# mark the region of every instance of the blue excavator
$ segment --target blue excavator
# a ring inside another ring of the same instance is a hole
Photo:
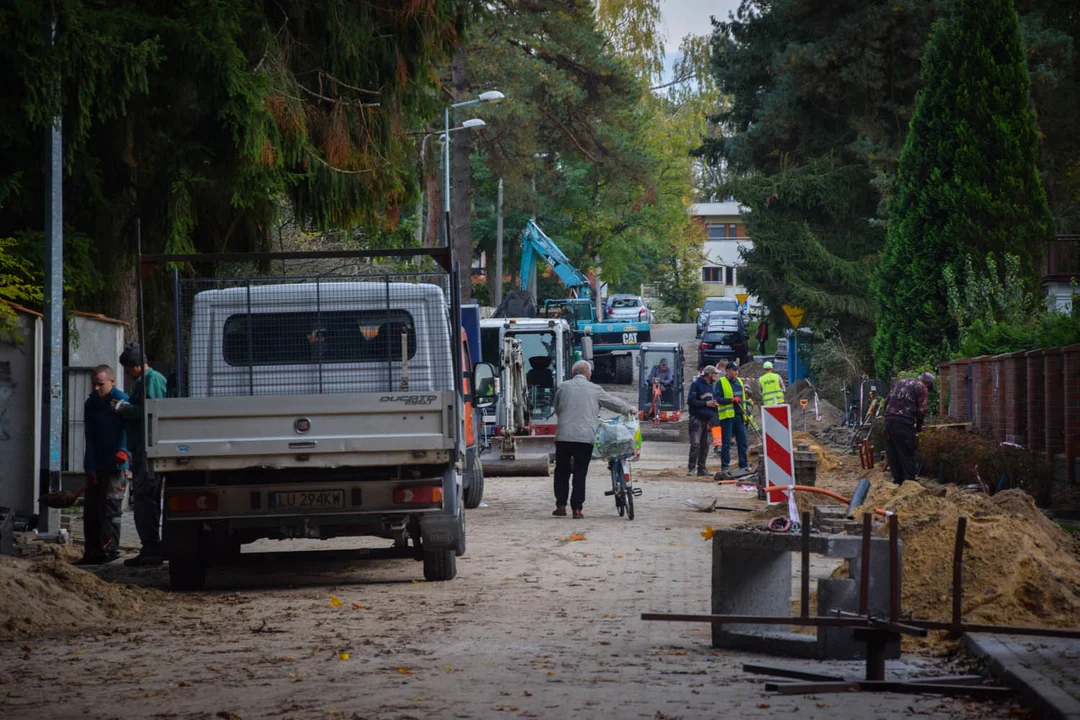
[[[574,266],[553,240],[546,235],[534,221],[528,221],[522,235],[523,249],[520,268],[520,281],[524,292],[529,290],[530,277],[538,259],[544,260],[570,291],[570,298],[545,301],[540,314],[544,317],[566,319],[575,331],[575,350],[583,354],[582,338],[591,338],[591,358],[594,368],[593,381],[620,384],[633,384],[633,351],[640,350],[641,344],[652,340],[649,322],[606,321],[597,315],[595,299],[592,285],[588,277]]]

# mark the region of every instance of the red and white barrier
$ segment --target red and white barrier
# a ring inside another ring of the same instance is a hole
[[[767,486],[790,486],[795,485],[793,457],[793,445],[791,423],[791,409],[788,404],[762,407],[762,424],[764,440],[764,457],[766,482]],[[767,493],[767,503],[770,505],[787,502],[794,491],[788,490],[784,491],[776,490]]]

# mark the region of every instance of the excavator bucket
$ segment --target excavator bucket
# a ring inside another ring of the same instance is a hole
[[[525,477],[550,475],[554,451],[554,436],[520,436],[498,440],[492,443],[491,452],[482,457],[485,476],[494,477]]]

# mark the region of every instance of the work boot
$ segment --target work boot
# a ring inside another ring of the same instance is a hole
[[[584,517],[583,513],[581,509],[574,509],[573,512],[573,519],[583,519]]]
[[[104,564],[107,560],[104,555],[84,555],[72,564],[76,566],[94,566]]]
[[[694,476],[695,474],[695,470],[692,466],[691,468],[689,468],[687,472],[687,476]]]
[[[558,517],[565,517],[567,514],[566,505],[558,505],[551,515]]]
[[[697,478],[698,477],[706,477],[710,475],[705,469],[699,469],[696,473]]]
[[[142,567],[159,566],[163,563],[163,559],[159,552],[155,551],[142,551],[136,557],[125,559],[124,565],[130,567]]]

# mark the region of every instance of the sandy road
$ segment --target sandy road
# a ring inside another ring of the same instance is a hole
[[[94,632],[0,643],[0,715],[6,718],[608,718],[767,718],[798,713],[799,718],[930,717],[1009,717],[1009,707],[929,697],[845,694],[785,698],[764,694],[760,680],[740,671],[748,660],[786,661],[712,650],[707,626],[641,622],[641,611],[709,612],[709,545],[698,535],[707,521],[715,527],[740,522],[740,514],[705,516],[684,508],[685,498],[720,498],[726,505],[751,502],[737,492],[673,474],[645,480],[634,522],[616,516],[612,501],[604,496],[606,467],[594,462],[584,520],[551,517],[550,479],[489,479],[485,506],[469,513],[469,551],[452,583],[423,583],[421,564],[412,561],[318,560],[309,552],[246,558],[240,567],[213,570],[207,591],[186,595],[164,593],[132,622]],[[682,445],[647,443],[639,470],[682,466]],[[130,570],[116,564],[100,570],[103,578],[164,589],[164,570]],[[900,674],[951,672],[945,660],[909,656],[889,669]],[[343,539],[330,547],[357,548],[363,542]],[[816,664],[820,667],[845,667],[857,674],[858,664]],[[269,543],[256,550],[280,550],[284,544]],[[575,530],[586,539],[565,541]]]

